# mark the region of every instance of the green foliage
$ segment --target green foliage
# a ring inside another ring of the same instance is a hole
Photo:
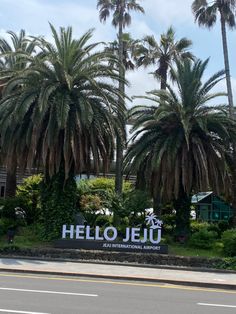
[[[100,215],[101,217],[101,213],[103,208],[103,202],[100,196],[96,194],[85,194],[80,197],[80,210],[88,225],[93,226],[95,226],[97,220]]]
[[[114,192],[115,190],[115,181],[116,180],[103,177],[98,177],[100,178],[88,179],[84,179],[79,181],[78,184],[78,190],[80,195],[93,191],[105,191]],[[132,190],[132,185],[130,182],[126,181],[124,181],[123,186],[123,193],[126,193]]]
[[[221,234],[225,231],[230,228],[230,223],[227,221],[219,221],[218,223],[218,227],[220,230]]]
[[[123,198],[115,193],[113,193],[111,201],[111,207],[110,207],[113,214],[113,225],[122,229],[122,231],[124,226],[122,226],[122,220],[126,218],[128,216],[130,212],[125,208]]]
[[[0,221],[0,236],[6,235],[9,228],[11,227],[15,227],[16,222],[14,220],[6,218],[1,218]]]
[[[126,110],[125,105],[117,101],[118,96],[122,94],[118,90],[119,81],[126,85],[126,80],[121,77],[115,68],[119,65],[118,58],[98,49],[99,43],[91,43],[92,31],[91,29],[78,39],[73,36],[72,27],[65,28],[61,27],[58,32],[50,23],[53,44],[42,37],[33,40],[36,46],[33,58],[24,58],[28,68],[18,72],[15,71],[14,76],[4,85],[4,96],[1,100],[0,113],[1,141],[2,147],[11,153],[13,148],[17,155],[18,164],[25,165],[34,162],[40,164],[45,174],[51,176],[57,173],[62,162],[66,179],[72,173],[79,173],[84,166],[88,172],[90,168],[96,172],[108,169],[112,159],[115,146],[115,135],[124,133],[122,121]],[[109,62],[114,62],[114,68],[110,67]],[[16,56],[10,55],[10,59]]]
[[[192,247],[202,249],[208,249],[212,248],[218,236],[216,232],[212,231],[207,231],[209,230],[202,228],[204,229],[200,229],[197,233],[196,231],[191,237],[189,241],[189,245]]]
[[[4,248],[2,249],[8,251],[13,251],[18,250],[21,248],[32,248],[45,246],[45,243],[47,246],[51,244],[43,242],[42,240],[41,233],[42,235],[41,229],[41,225],[39,224],[33,224],[29,226],[27,226],[19,227],[14,238],[13,244],[7,244],[7,236],[6,238],[7,228],[6,231],[2,236],[4,236],[0,240],[0,246]],[[1,219],[0,221],[0,229],[1,227]],[[6,221],[3,222],[6,223]]]
[[[220,227],[219,229],[219,225],[216,223],[210,223],[207,229],[208,231],[212,231],[216,233],[218,238],[222,237],[221,236],[221,232],[222,234]]]
[[[99,211],[102,207],[102,201],[100,197],[96,194],[84,194],[86,195],[82,195],[80,199],[80,209],[83,211],[88,211],[86,210],[93,211]]]
[[[164,214],[161,216],[161,220],[164,222],[162,223],[173,226],[175,225],[175,215],[173,214]]]
[[[96,219],[96,224],[97,226],[105,228],[107,226],[111,225],[112,221],[112,217],[107,215],[98,215]]]
[[[208,229],[209,225],[209,223],[205,222],[200,222],[196,220],[192,221],[191,220],[190,226],[190,230],[192,235],[193,234],[200,231],[200,230],[204,229]]]
[[[24,179],[22,184],[17,186],[17,188],[16,195],[22,199],[25,205],[24,208],[26,215],[26,219],[28,224],[36,223],[38,219],[39,219],[41,207],[41,198],[40,200],[41,192],[41,185],[43,178],[41,174],[37,174],[39,175],[34,175]]]
[[[14,220],[16,220],[16,213],[15,208],[20,207],[20,208],[24,208],[24,204],[25,205],[22,199],[18,197],[10,197],[12,198],[8,198],[1,200],[1,202],[0,217],[9,219]]]
[[[218,237],[219,238],[220,238],[223,231],[226,230],[229,225],[227,222],[212,223],[204,222],[195,221],[191,221],[191,234],[193,234],[200,231],[200,230],[205,229],[209,231],[213,231],[217,233]]]
[[[65,181],[64,177],[64,173],[65,172],[61,171],[52,177],[49,182],[43,182],[42,185],[41,196],[42,206],[41,219],[40,219],[42,226],[42,234],[43,238],[48,240],[53,239],[60,237],[62,225],[74,223],[75,216],[76,212],[77,190],[75,180],[71,177]]]
[[[151,207],[152,206],[152,202],[150,197],[148,193],[146,191],[138,190],[133,190],[126,194],[126,196],[124,202],[125,207],[131,212],[135,214],[134,215],[138,213],[144,213],[144,210]]]
[[[161,216],[161,220],[163,221],[163,227],[162,232],[165,238],[170,238],[174,236],[175,226],[176,222],[176,218],[174,214],[165,214]]]
[[[213,92],[212,88],[224,78],[225,72],[221,71],[213,75],[204,83],[203,79],[208,61],[196,60],[192,63],[188,58],[183,61],[177,60],[175,69],[171,71],[172,77],[178,86],[177,93],[168,83],[165,90],[159,90],[151,92],[144,98],[150,101],[150,106],[137,106],[130,109],[129,116],[134,122],[132,130],[132,144],[128,147],[124,161],[125,169],[129,169],[130,173],[137,173],[141,180],[148,183],[148,187],[153,196],[161,194],[163,200],[171,202],[175,198],[176,222],[176,234],[189,232],[190,209],[191,203],[190,196],[193,190],[206,189],[209,185],[215,190],[227,191],[229,186],[230,174],[229,168],[225,166],[228,160],[228,143],[236,137],[236,130],[234,121],[229,118],[227,108],[216,104],[212,105],[209,101],[217,100],[221,94]],[[214,149],[217,145],[219,150]],[[201,146],[201,151],[197,148]],[[207,167],[203,165],[211,165]]]
[[[230,257],[236,257],[236,229],[231,229],[229,230],[225,230],[227,231],[223,232],[222,237],[223,246],[223,250],[226,255]]]
[[[230,257],[222,259],[222,261],[217,264],[216,267],[220,269],[236,270],[236,259],[235,257],[231,258]]]
[[[80,209],[89,225],[93,226],[96,222],[99,216],[100,218],[103,211],[105,213],[108,208],[113,214],[113,224],[116,226],[120,226],[120,219],[127,217],[136,207],[134,203],[130,208],[130,202],[134,202],[134,198],[138,196],[134,193],[133,199],[131,195],[132,191],[132,186],[130,182],[124,182],[123,187],[123,192],[122,196],[117,196],[115,192],[115,180],[101,177],[102,178],[88,179],[79,181],[78,185],[78,189]],[[127,200],[127,203],[124,202]]]

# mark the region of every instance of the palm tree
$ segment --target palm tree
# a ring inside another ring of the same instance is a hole
[[[227,25],[230,29],[234,29],[236,25],[235,18],[236,0],[214,0],[210,2],[206,0],[195,0],[192,5],[192,10],[196,20],[200,26],[205,26],[210,29],[212,27],[216,24],[218,14],[220,15],[221,33],[223,48],[224,59],[226,78],[227,91],[228,95],[229,113],[231,117],[234,117],[233,102],[233,97],[231,83],[230,74],[230,70],[228,53],[227,38],[226,27]],[[232,156],[233,160],[232,175],[233,197],[234,219],[234,224],[236,227],[236,146],[233,142],[233,148]]]
[[[0,128],[3,143],[13,145],[19,158],[19,163],[22,167],[26,166],[30,167],[37,161],[44,169],[48,190],[47,195],[53,195],[53,190],[50,184],[53,177],[58,174],[59,182],[55,187],[59,193],[56,198],[51,204],[52,208],[60,199],[60,217],[55,228],[55,217],[49,216],[48,221],[55,230],[59,230],[65,216],[61,208],[66,205],[65,199],[61,199],[66,182],[73,181],[74,173],[90,172],[97,173],[102,167],[105,173],[113,157],[114,143],[114,136],[122,125],[118,118],[124,109],[121,104],[116,102],[118,97],[125,97],[120,93],[118,88],[113,86],[111,82],[119,82],[119,72],[115,70],[118,66],[117,58],[106,53],[98,51],[98,44],[88,43],[92,36],[92,31],[88,31],[79,40],[73,39],[71,28],[61,28],[59,34],[51,24],[54,42],[53,44],[41,38],[37,40],[38,46],[41,50],[35,57],[30,67],[10,80],[5,89],[4,97],[0,104]],[[72,213],[75,208],[64,208]],[[112,61],[115,65],[113,70],[109,65]],[[50,214],[50,207],[46,213]],[[15,88],[20,85],[20,90]]]
[[[188,51],[192,44],[191,40],[186,38],[182,38],[176,42],[175,37],[175,31],[171,26],[166,33],[162,34],[160,40],[159,44],[153,36],[148,36],[144,37],[143,42],[139,44],[135,50],[135,58],[138,66],[142,66],[147,67],[151,65],[158,66],[155,70],[154,75],[161,83],[161,89],[166,89],[168,71],[173,62],[174,62],[178,59],[182,60],[186,58],[193,59],[192,53]]]
[[[197,21],[200,26],[204,26],[210,29],[212,27],[216,24],[217,19],[217,15],[219,12],[220,18],[221,28],[221,32],[223,48],[225,68],[227,89],[228,95],[229,109],[231,117],[233,116],[233,99],[231,83],[230,76],[230,72],[228,52],[227,41],[226,26],[232,29],[236,26],[235,20],[236,0],[214,0],[209,2],[206,0],[195,0],[192,5],[192,10],[195,17],[195,21]]]
[[[135,63],[133,59],[134,52],[136,48],[136,46],[139,42],[138,40],[134,40],[130,35],[129,33],[123,33],[123,60],[122,62],[126,71],[129,70],[134,70],[135,68]],[[106,51],[113,54],[117,55],[118,58],[119,54],[119,45],[118,40],[114,40],[116,41],[110,42],[106,45],[105,50]],[[111,66],[114,66],[112,63]]]
[[[229,173],[226,161],[229,150],[228,144],[236,135],[236,123],[228,116],[226,107],[208,104],[223,93],[212,94],[211,90],[218,82],[224,78],[224,71],[219,72],[210,77],[204,84],[202,80],[208,61],[203,62],[198,60],[193,63],[187,59],[182,63],[178,61],[176,71],[172,70],[172,74],[177,85],[178,95],[167,83],[167,90],[152,91],[146,98],[154,103],[152,107],[139,106],[132,109],[130,114],[134,121],[132,141],[125,158],[125,165],[131,167],[130,171],[137,171],[141,168],[154,198],[159,191],[163,201],[173,201],[176,212],[176,234],[189,233],[189,223],[191,196],[192,191],[203,191],[211,188],[219,194],[228,189]]]
[[[5,86],[9,80],[17,74],[24,70],[29,64],[29,57],[34,53],[35,49],[35,44],[33,40],[29,40],[26,35],[25,30],[21,30],[19,35],[11,31],[6,32],[10,35],[10,44],[5,38],[0,38],[0,85],[1,97]],[[5,153],[5,158],[7,172],[6,181],[6,187],[5,196],[7,197],[14,196],[16,191],[16,181],[17,159],[16,153],[14,147],[5,151],[4,145],[2,148]]]
[[[99,13],[100,21],[105,22],[109,17],[111,13],[113,13],[112,24],[115,28],[118,28],[118,35],[119,57],[120,64],[119,69],[119,73],[120,77],[119,88],[121,94],[124,94],[125,90],[125,87],[123,82],[125,77],[125,69],[123,66],[123,56],[124,50],[123,31],[125,27],[131,25],[131,17],[130,12],[133,11],[144,13],[144,9],[138,4],[137,0],[97,0],[97,8],[99,9]],[[116,168],[115,189],[117,194],[121,194],[122,188],[122,178],[123,158],[124,139],[119,131],[116,138],[117,145],[116,154]],[[125,106],[124,98],[119,96],[119,102],[121,106]],[[123,119],[123,131],[125,128],[125,118],[126,117],[122,116],[119,118]]]

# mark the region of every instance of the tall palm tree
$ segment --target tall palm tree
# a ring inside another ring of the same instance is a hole
[[[172,63],[178,59],[183,59],[187,58],[192,59],[194,58],[192,54],[189,50],[192,44],[191,40],[186,38],[182,38],[176,41],[175,36],[175,31],[171,26],[167,31],[167,32],[161,35],[159,44],[153,36],[148,36],[144,37],[143,41],[139,44],[135,50],[135,58],[138,66],[142,66],[147,67],[151,65],[157,66],[153,74],[159,81],[160,79],[161,89],[166,89],[167,78],[168,72]]]
[[[123,33],[123,60],[122,62],[126,71],[129,70],[134,70],[135,68],[135,62],[133,59],[134,52],[136,48],[136,46],[139,42],[139,40],[135,40],[131,37],[129,33]],[[105,47],[105,51],[109,52],[118,56],[119,54],[119,45],[118,40],[114,40],[113,42],[109,42]],[[114,66],[112,63],[111,66]]]
[[[220,16],[221,32],[223,48],[224,59],[226,76],[226,80],[228,96],[229,107],[230,115],[233,116],[233,99],[231,83],[230,76],[230,69],[229,62],[227,41],[226,26],[232,29],[236,26],[235,20],[236,0],[215,0],[211,1],[203,0],[195,0],[192,5],[192,10],[195,17],[195,21],[197,21],[200,26],[204,26],[210,29],[216,24],[218,13]]]
[[[227,25],[230,29],[234,29],[236,25],[235,16],[236,4],[236,0],[215,0],[211,1],[203,0],[195,0],[192,5],[192,10],[196,20],[200,26],[205,26],[210,29],[216,24],[218,13],[220,17],[221,33],[223,49],[226,78],[227,91],[228,95],[229,113],[232,118],[234,115],[233,102],[232,85],[231,87],[230,70],[228,53],[227,38],[226,27]],[[236,144],[233,142],[233,163],[232,172],[233,200],[232,204],[234,209],[234,224],[236,227]]]
[[[4,91],[4,96],[0,104],[0,129],[2,136],[2,141],[5,145],[14,146],[19,157],[19,163],[22,167],[27,165],[31,167],[34,162],[38,161],[43,167],[45,171],[45,176],[48,182],[57,174],[66,182],[73,179],[75,173],[90,172],[98,172],[102,165],[105,172],[113,156],[114,144],[114,136],[122,123],[117,118],[124,109],[121,104],[116,102],[118,97],[124,97],[120,93],[118,87],[113,86],[111,82],[119,82],[118,63],[117,57],[98,51],[98,44],[88,43],[92,36],[92,31],[88,31],[79,39],[73,39],[71,28],[61,28],[59,34],[51,24],[54,43],[50,43],[42,38],[37,40],[40,51],[34,58],[30,67],[9,81]],[[58,213],[61,217],[61,221],[57,220],[56,230],[59,230],[64,218],[62,213]],[[114,70],[109,66],[109,62],[115,63]],[[64,186],[62,181],[61,188],[60,198],[63,193]],[[60,204],[60,208],[67,205]],[[20,85],[20,90],[15,88]],[[52,217],[47,220],[51,222]]]
[[[125,158],[125,165],[131,167],[131,171],[138,171],[141,167],[154,197],[160,190],[163,201],[173,201],[176,212],[176,229],[177,235],[189,232],[189,223],[191,195],[193,190],[198,191],[207,190],[211,188],[219,194],[228,189],[229,175],[227,164],[228,144],[231,140],[236,138],[236,122],[227,116],[227,107],[208,104],[223,93],[212,94],[211,90],[218,82],[224,78],[224,71],[219,72],[210,77],[204,84],[202,80],[208,61],[203,62],[199,60],[194,63],[187,59],[182,63],[177,61],[177,68],[172,74],[179,90],[177,94],[167,83],[167,90],[154,91],[147,96],[154,104],[150,107],[137,106],[130,111],[134,121],[132,141]]]
[[[0,85],[1,97],[3,92],[4,87],[11,78],[18,74],[22,71],[29,66],[29,58],[35,51],[35,44],[33,40],[29,40],[26,35],[25,30],[21,30],[19,35],[11,31],[6,32],[10,35],[10,42],[3,38],[0,38]],[[6,151],[4,145],[2,148],[4,154],[5,150],[5,158],[7,172],[6,181],[6,187],[5,196],[7,197],[14,196],[16,191],[16,181],[17,159],[15,148],[12,146],[10,150]]]
[[[131,25],[131,16],[130,12],[133,11],[144,13],[144,10],[138,2],[138,0],[97,0],[97,8],[99,9],[99,13],[100,21],[105,22],[109,17],[111,13],[113,13],[112,24],[115,28],[118,28],[118,35],[119,57],[120,64],[119,69],[119,73],[120,77],[119,88],[121,94],[124,94],[125,90],[125,87],[123,82],[125,77],[125,69],[123,65],[124,42],[123,39],[123,31],[125,27]],[[122,134],[118,133],[116,139],[117,144],[116,155],[116,170],[115,187],[117,194],[120,194],[122,190],[122,179],[123,157],[124,139],[122,139]],[[124,98],[119,96],[119,102],[121,106],[125,106]],[[120,119],[123,119],[123,131],[125,128],[125,118],[123,115]]]

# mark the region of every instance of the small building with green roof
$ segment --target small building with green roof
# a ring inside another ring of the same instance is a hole
[[[192,196],[192,204],[195,206],[196,210],[196,219],[199,220],[211,222],[226,221],[228,221],[233,215],[233,210],[232,206],[223,200],[223,199],[216,195],[211,191],[207,192],[200,192]]]

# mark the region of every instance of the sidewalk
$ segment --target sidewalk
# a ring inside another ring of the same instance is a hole
[[[205,272],[186,270],[182,270],[178,268],[172,269],[145,267],[125,265],[90,263],[89,262],[85,263],[64,261],[50,261],[27,259],[20,259],[0,258],[0,271],[11,272],[24,272],[41,274],[60,275],[78,276],[111,279],[125,280],[148,281],[159,283],[166,283],[178,285],[183,285],[203,287],[225,289],[234,289],[236,292],[236,273],[220,272]]]

